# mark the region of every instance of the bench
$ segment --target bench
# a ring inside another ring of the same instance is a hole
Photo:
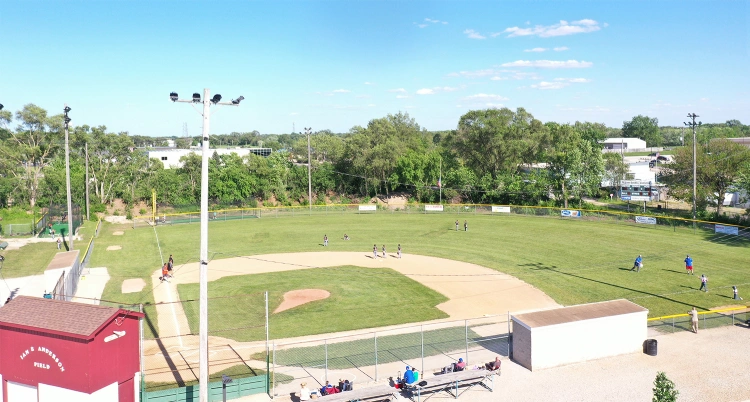
[[[437,375],[428,379],[424,378],[417,384],[407,389],[410,393],[410,398],[413,402],[416,390],[416,401],[421,402],[421,395],[426,392],[431,393],[425,400],[425,401],[437,394],[444,391],[457,398],[465,392],[477,385],[480,385],[492,392],[494,387],[494,376],[500,373],[500,370],[490,371],[485,369],[475,370],[468,370]],[[464,389],[459,394],[459,387],[462,385],[470,385]],[[485,382],[491,380],[491,384],[489,387]],[[418,385],[426,383],[425,385]]]
[[[348,402],[353,401],[376,400],[381,401],[386,400],[390,401],[397,398],[394,394],[398,393],[398,390],[388,385],[381,385],[367,388],[361,388],[350,391],[346,391],[334,394],[323,396],[319,399],[324,402]]]
[[[8,246],[9,245],[8,242],[7,242],[3,241],[5,242],[0,242],[0,250],[5,250]]]

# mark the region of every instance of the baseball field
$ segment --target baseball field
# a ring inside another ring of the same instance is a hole
[[[381,213],[369,215],[300,216],[293,218],[268,218],[209,223],[209,271],[221,259],[240,269],[229,278],[219,278],[209,286],[209,297],[236,296],[270,291],[269,307],[273,311],[282,301],[284,292],[307,288],[324,289],[332,293],[329,298],[286,312],[290,317],[274,335],[280,337],[330,332],[331,320],[306,318],[306,312],[328,317],[346,314],[357,318],[356,323],[339,329],[369,328],[402,322],[418,322],[452,315],[435,307],[451,298],[423,286],[433,268],[437,273],[441,259],[426,265],[420,273],[406,273],[383,266],[380,271],[362,270],[376,261],[372,257],[372,245],[387,246],[389,265],[400,243],[404,254],[399,266],[408,267],[416,255],[469,263],[488,271],[466,272],[460,266],[438,274],[458,288],[462,281],[473,280],[491,288],[494,274],[504,274],[526,283],[561,305],[625,298],[649,308],[651,317],[682,312],[693,306],[703,310],[732,304],[731,285],[739,286],[741,293],[750,283],[750,276],[744,267],[749,242],[741,237],[660,226],[510,215],[393,214]],[[98,239],[90,267],[107,266],[111,277],[101,298],[130,303],[154,303],[154,275],[170,253],[175,256],[175,275],[178,280],[197,265],[199,246],[199,224],[187,224],[133,229],[128,226],[107,224]],[[262,265],[255,255],[322,252],[318,258],[305,257],[296,262],[283,262],[284,272],[253,268]],[[122,280],[141,277],[147,284],[141,292],[122,294]],[[211,311],[236,311],[237,299],[229,297],[211,302]],[[198,285],[191,280],[178,285],[180,300],[195,299]],[[248,312],[230,318],[237,327],[253,326],[242,320],[257,320],[256,307],[247,306]],[[358,252],[338,265],[321,264],[331,252]],[[686,275],[683,260],[688,253],[694,258],[695,276]],[[631,271],[635,257],[642,254],[645,267],[638,273]],[[709,292],[698,291],[701,273],[709,277]],[[185,311],[192,330],[196,311]],[[509,290],[498,286],[496,294],[484,297],[490,300]],[[323,247],[323,235],[329,236],[329,246]],[[454,219],[462,221],[459,230],[455,231]],[[243,334],[242,339],[254,339],[257,335]],[[120,246],[121,250],[107,251],[108,246]],[[463,220],[468,222],[469,230],[463,231]],[[401,314],[408,305],[411,314]],[[505,313],[513,307],[491,313]],[[345,232],[351,240],[342,240]]]

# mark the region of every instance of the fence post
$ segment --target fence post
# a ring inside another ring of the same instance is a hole
[[[672,333],[674,333],[675,329],[675,319],[676,318],[672,317]]]
[[[420,325],[421,345],[421,372],[425,374],[424,361],[424,336],[423,325]]]
[[[732,312],[732,324],[734,327],[735,323],[735,314],[733,310]]]
[[[328,358],[327,341],[327,337],[325,340],[325,381],[328,381]]]
[[[465,346],[466,362],[467,366],[469,364],[468,353],[468,320],[465,320]]]
[[[276,395],[275,392],[275,352],[276,346],[274,341],[273,345],[272,362],[273,360],[272,368],[273,366],[272,379],[272,398]]]
[[[375,362],[375,380],[377,383],[378,379],[378,355],[377,338],[377,334],[378,333],[374,332],[374,342]]]

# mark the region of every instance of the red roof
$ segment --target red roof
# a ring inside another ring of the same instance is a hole
[[[141,313],[117,308],[25,296],[19,296],[0,308],[0,326],[9,326],[23,329],[34,330],[87,339],[92,338],[98,331],[102,327],[108,323],[117,316],[122,314],[143,317]]]

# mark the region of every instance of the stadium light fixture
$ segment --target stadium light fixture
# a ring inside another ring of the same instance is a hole
[[[0,109],[1,111],[4,107],[1,103],[0,105]]]
[[[195,104],[202,103],[203,107],[200,113],[203,117],[202,138],[201,188],[200,221],[200,240],[199,293],[199,402],[208,402],[209,376],[208,345],[208,292],[207,287],[208,279],[208,189],[209,144],[210,106],[215,105],[237,106],[244,97],[241,96],[231,102],[220,102],[222,96],[217,94],[210,98],[210,89],[204,88],[202,102],[200,93],[194,93],[191,100],[178,99],[176,92],[170,93],[170,99],[174,102]]]
[[[72,207],[71,186],[69,153],[69,124],[71,120],[67,114],[72,110],[66,103],[63,110],[64,114],[65,147],[66,175],[67,199],[67,208],[68,230],[69,245],[68,250],[72,251],[73,249],[74,235]]]
[[[231,101],[232,104],[235,105],[239,105],[240,102],[245,99],[244,96],[239,96],[238,98]]]

